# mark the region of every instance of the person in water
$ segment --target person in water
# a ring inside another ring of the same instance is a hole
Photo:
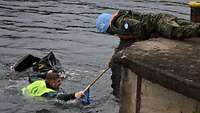
[[[58,73],[54,72],[52,71],[54,70],[51,70],[46,74],[45,79],[40,79],[36,80],[28,85],[22,89],[22,93],[25,95],[36,97],[41,97],[56,98],[60,100],[62,100],[66,101],[74,99],[78,99],[84,96],[84,92],[83,91],[79,91],[74,93],[66,94],[67,93],[62,93],[58,90],[60,90],[61,80],[62,79]]]
[[[141,13],[128,10],[120,10],[112,14],[106,13],[104,13],[100,14],[96,20],[96,27],[99,32],[106,33],[113,35],[117,35],[120,39],[119,49],[121,45],[125,47],[128,46],[137,41],[141,41],[146,40],[152,37],[154,38],[157,37],[162,37],[171,39],[182,40],[192,37],[199,37],[200,35],[200,23],[193,23],[183,19],[178,18],[172,15],[166,14],[161,13],[157,14],[150,13],[146,14]]]

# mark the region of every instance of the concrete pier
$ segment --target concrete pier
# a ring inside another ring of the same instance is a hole
[[[135,43],[129,47],[118,52],[112,57],[113,64],[120,65],[121,70],[120,93],[120,109],[119,113],[200,113],[200,55],[200,41],[198,38],[190,39],[186,41],[179,41],[160,38],[157,38]]]

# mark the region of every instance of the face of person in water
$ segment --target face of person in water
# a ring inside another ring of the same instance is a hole
[[[46,82],[55,90],[59,90],[59,88],[61,84],[61,79],[57,73],[48,73],[46,78]]]

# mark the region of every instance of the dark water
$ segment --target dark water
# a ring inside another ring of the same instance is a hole
[[[112,90],[110,86],[111,82],[110,77],[110,72],[108,73],[95,84],[91,89],[91,93],[93,100],[92,104],[88,106],[76,105],[68,103],[59,102],[55,100],[48,100],[40,98],[26,98],[20,94],[20,90],[26,82],[23,78],[13,77],[16,79],[11,79],[7,76],[11,75],[9,67],[18,59],[27,54],[32,54],[39,57],[46,55],[49,51],[53,51],[58,59],[60,59],[65,69],[67,78],[63,82],[63,88],[70,92],[77,91],[82,89],[99,74],[100,70],[104,69],[108,60],[109,60],[113,53],[115,47],[117,47],[119,41],[116,37],[97,33],[95,27],[95,20],[98,15],[103,12],[111,12],[120,9],[126,9],[135,10],[141,12],[155,12],[157,13],[162,12],[172,14],[182,18],[189,19],[189,15],[190,11],[186,0],[101,0],[103,1],[95,0],[0,0],[0,78],[0,112],[3,113],[116,113],[118,110],[118,105],[115,101],[115,98],[111,95]]]

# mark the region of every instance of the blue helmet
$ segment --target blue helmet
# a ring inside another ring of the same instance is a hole
[[[106,33],[107,29],[108,31],[109,26],[112,16],[111,14],[106,13],[102,13],[101,16],[100,14],[96,20],[96,27],[99,32]]]

